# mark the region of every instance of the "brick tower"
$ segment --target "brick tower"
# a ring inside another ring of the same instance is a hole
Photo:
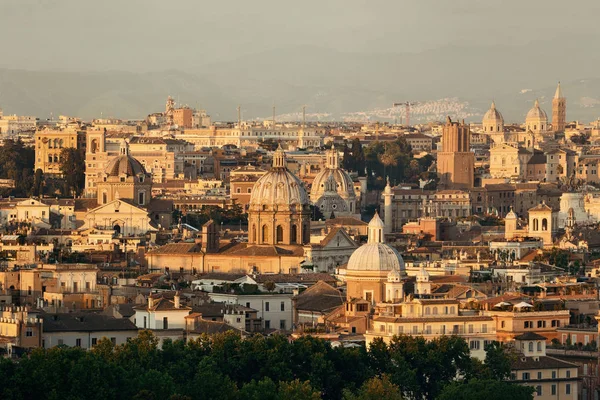
[[[448,117],[445,126],[443,127],[442,144],[442,151],[438,153],[437,165],[438,175],[440,179],[440,187],[446,189],[470,189],[473,187],[474,175],[474,155],[470,150],[470,127],[464,123],[454,122]]]
[[[559,81],[553,100],[552,105],[553,109],[552,120],[552,130],[555,132],[564,132],[566,124],[566,99],[563,95],[561,89],[560,83]]]

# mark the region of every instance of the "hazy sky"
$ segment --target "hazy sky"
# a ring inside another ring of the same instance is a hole
[[[0,33],[3,55],[0,59],[0,68],[91,70],[151,70],[186,68],[216,61],[234,59],[241,55],[297,45],[311,45],[349,52],[416,53],[449,45],[473,46],[526,45],[532,42],[570,36],[589,42],[591,52],[598,48],[600,0],[495,0],[311,0],[297,1],[275,0],[240,0],[218,1],[176,0],[0,0]]]

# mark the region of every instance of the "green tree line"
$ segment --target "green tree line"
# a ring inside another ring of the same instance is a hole
[[[386,183],[386,176],[393,183],[407,182],[412,183],[418,183],[420,179],[426,180],[430,179],[437,180],[436,173],[427,172],[434,160],[430,154],[420,158],[414,158],[411,147],[405,138],[401,137],[393,141],[388,142],[374,141],[364,148],[358,138],[352,141],[349,148],[346,143],[343,148],[343,154],[342,164],[343,168],[349,171],[355,171],[361,176],[366,176],[369,189],[382,189]]]
[[[364,346],[353,348],[333,347],[326,341],[308,336],[292,341],[283,336],[255,336],[243,339],[233,332],[203,337],[185,342],[164,340],[162,349],[158,349],[158,340],[150,331],[141,331],[138,336],[121,345],[114,345],[109,339],[102,339],[91,351],[61,346],[50,349],[37,349],[17,361],[0,359],[0,398],[12,400],[23,399],[82,399],[89,400],[112,399],[179,399],[254,399],[258,400],[331,399],[355,400],[384,399],[478,399],[493,400],[503,398],[532,399],[532,389],[505,381],[510,371],[510,361],[500,346],[489,346],[486,364],[470,358],[467,343],[459,337],[443,337],[429,342],[420,337],[401,336],[394,338],[389,345],[378,339],[368,352]]]

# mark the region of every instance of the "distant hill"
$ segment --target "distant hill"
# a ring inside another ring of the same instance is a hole
[[[95,72],[34,71],[0,69],[0,105],[6,112],[44,117],[61,114],[90,118],[102,115],[123,118],[142,118],[149,113],[163,110],[166,95],[171,95],[181,104],[204,108],[217,120],[236,119],[236,105],[241,104],[245,118],[271,116],[271,107],[275,103],[278,114],[298,112],[304,103],[309,113],[330,113],[334,119],[348,113],[389,108],[394,101],[433,101],[444,98],[454,98],[468,105],[471,120],[479,120],[493,99],[507,122],[522,121],[535,98],[539,98],[543,108],[551,116],[551,100],[557,81],[562,77],[563,90],[568,99],[568,119],[588,121],[600,117],[600,75],[596,67],[600,62],[600,54],[579,48],[576,42],[569,50],[570,54],[585,54],[585,58],[576,62],[565,56],[565,60],[552,60],[553,43],[549,41],[521,47],[515,46],[476,48],[449,47],[416,54],[386,54],[342,53],[318,47],[297,46],[244,56],[225,62],[147,73],[113,71]],[[546,60],[544,68],[530,68],[541,60]]]

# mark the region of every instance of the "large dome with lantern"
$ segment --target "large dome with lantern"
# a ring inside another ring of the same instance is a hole
[[[280,209],[288,207],[298,207],[296,208],[308,207],[309,203],[309,199],[303,183],[299,178],[289,171],[286,165],[285,154],[280,146],[274,153],[273,160],[273,165],[270,171],[260,177],[253,187],[249,204],[250,208],[273,209]]]
[[[368,243],[364,244],[354,251],[348,262],[347,267],[348,274],[352,271],[364,271],[383,272],[394,271],[405,276],[405,265],[402,257],[397,250],[383,242],[383,236],[384,224],[377,212],[368,225]]]

